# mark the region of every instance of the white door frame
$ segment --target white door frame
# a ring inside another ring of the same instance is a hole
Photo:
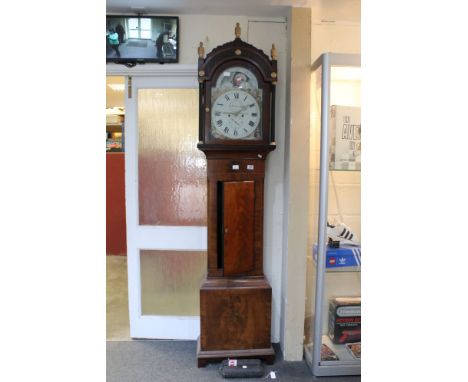
[[[157,88],[198,88],[197,75],[195,66],[182,65],[178,67],[144,68],[125,70],[125,75],[132,77],[130,90],[127,76],[126,84],[125,106],[126,110],[125,137],[125,162],[127,245],[128,281],[129,303],[130,333],[131,338],[186,339],[195,340],[199,335],[200,329],[199,316],[156,316],[142,315],[141,302],[140,250],[150,249],[169,250],[207,251],[207,228],[203,226],[139,226],[138,189],[138,160],[137,99],[138,89]],[[112,70],[107,70],[107,75],[121,75]]]

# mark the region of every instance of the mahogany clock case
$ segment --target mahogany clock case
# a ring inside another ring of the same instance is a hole
[[[274,149],[275,131],[274,127],[275,123],[274,119],[275,87],[277,79],[277,60],[270,60],[268,56],[258,49],[236,37],[236,39],[214,49],[205,59],[199,57],[198,66],[198,75],[200,91],[200,102],[199,141],[198,148],[203,151],[212,149],[233,150],[245,150]],[[210,133],[211,123],[211,92],[219,77],[230,67],[241,66],[253,73],[263,94],[262,105],[262,132],[260,140],[227,139],[213,137]]]
[[[271,287],[263,273],[263,223],[265,160],[269,152],[275,149],[274,138],[274,98],[276,79],[276,60],[270,60],[262,51],[243,41],[237,36],[235,40],[215,48],[205,59],[199,48],[200,122],[199,141],[198,148],[204,152],[207,158],[208,210],[208,263],[207,276],[200,289],[200,335],[197,352],[198,367],[228,358],[260,358],[269,363],[274,361],[275,353],[271,344]],[[262,93],[261,102],[261,133],[258,139],[237,139],[215,137],[211,132],[211,91],[219,76],[232,67],[245,68],[254,74]]]
[[[220,361],[227,358],[260,358],[269,363],[274,361],[275,354],[271,344],[271,309],[272,289],[263,273],[263,215],[265,160],[267,153],[227,151],[207,151],[208,173],[208,264],[207,277],[200,288],[200,318],[201,328],[197,354],[198,366],[204,366],[209,362]]]

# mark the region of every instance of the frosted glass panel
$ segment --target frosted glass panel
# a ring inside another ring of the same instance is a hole
[[[139,171],[139,225],[170,225],[174,226],[189,225],[206,226],[206,161],[205,156],[196,146],[198,139],[198,89],[139,89],[138,94],[138,119],[139,141],[138,147]]]
[[[206,252],[190,251],[173,251],[141,250],[140,252],[142,311],[142,315],[199,316],[199,289],[203,276],[206,271],[207,257]]]

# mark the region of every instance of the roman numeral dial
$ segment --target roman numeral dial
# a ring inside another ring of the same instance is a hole
[[[259,125],[261,113],[259,104],[255,98],[249,93],[240,89],[233,89],[227,91],[219,96],[212,104],[211,117],[211,122],[212,130],[224,138],[231,139],[252,139],[255,135],[255,131]]]

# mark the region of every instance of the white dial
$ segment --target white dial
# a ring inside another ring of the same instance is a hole
[[[219,96],[212,105],[211,124],[213,129],[223,136],[232,139],[240,139],[248,137],[254,133],[260,121],[260,108],[258,103],[252,95],[240,89],[232,89]]]

